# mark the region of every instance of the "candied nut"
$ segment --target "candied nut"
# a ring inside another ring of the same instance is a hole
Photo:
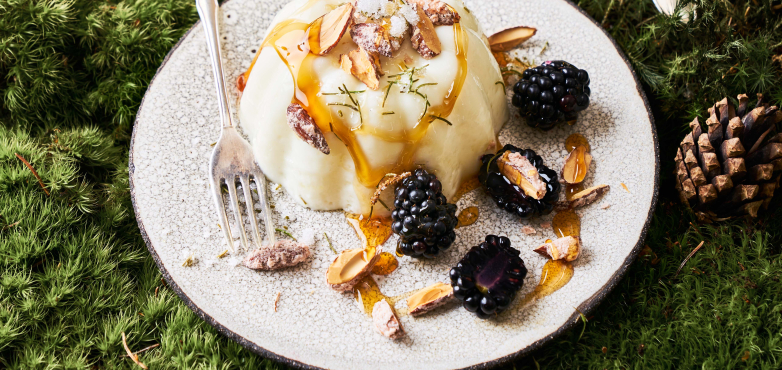
[[[509,51],[536,34],[537,30],[536,28],[522,26],[518,26],[500,31],[488,37],[490,47],[492,52],[505,52]]]
[[[567,236],[544,244],[534,250],[536,252],[552,259],[553,260],[558,260],[563,259],[566,261],[574,261],[578,256],[580,251],[581,243],[580,237]]]
[[[311,255],[309,247],[290,240],[281,240],[276,242],[273,246],[268,246],[262,247],[250,253],[243,261],[243,266],[256,270],[275,270],[296,265],[308,259]]]
[[[447,4],[439,0],[407,0],[408,4],[412,6],[413,5],[423,9],[424,13],[430,20],[434,26],[447,25],[452,25],[460,21],[460,15]]]
[[[372,318],[376,329],[383,335],[391,339],[398,339],[404,336],[404,331],[395,313],[387,301],[384,299],[374,305],[372,313]]]
[[[342,69],[356,77],[368,87],[373,90],[379,90],[380,78],[382,74],[380,70],[380,62],[377,54],[371,54],[362,48],[351,51],[350,53],[341,55],[340,61]]]
[[[354,7],[350,2],[336,8],[317,19],[309,29],[310,48],[311,52],[317,55],[325,55],[331,51],[339,42],[347,30],[351,23],[354,11]],[[315,31],[318,35],[312,35]]]
[[[408,311],[412,316],[416,316],[425,313],[443,305],[449,301],[453,296],[453,289],[451,285],[441,283],[437,283],[420,290],[407,299]]]
[[[379,258],[381,249],[371,247],[366,249],[360,248],[342,251],[331,264],[326,273],[327,281],[331,288],[337,291],[342,292],[350,291],[361,279],[369,273]]]
[[[582,182],[586,176],[591,163],[592,157],[584,146],[579,146],[572,150],[566,159],[562,171],[562,178],[566,183],[573,184],[577,184]]]
[[[414,49],[425,59],[431,59],[438,55],[442,52],[442,47],[431,20],[425,15],[423,10],[419,7],[415,7],[421,20],[413,28],[413,34],[411,38],[411,42]]]
[[[401,47],[400,38],[392,37],[387,29],[376,23],[367,22],[367,23],[354,24],[351,28],[350,34],[352,39],[360,48],[365,50],[371,54],[379,54],[388,57],[392,57],[392,53]]]
[[[558,202],[556,206],[557,210],[573,209],[583,207],[593,203],[599,199],[610,190],[610,185],[599,185],[597,186],[591,187],[574,194],[569,201]]]
[[[302,106],[297,103],[293,103],[287,107],[287,123],[301,139],[311,146],[327,155],[330,154],[330,149],[326,140],[322,132],[313,119]]]
[[[539,200],[543,198],[547,191],[546,185],[541,178],[537,169],[527,158],[516,152],[506,151],[497,161],[500,172],[514,184],[518,186],[529,196],[535,199]]]
[[[393,176],[387,175],[382,179],[380,183],[377,187],[373,195],[370,199],[370,204],[373,205],[377,202],[381,195],[384,190],[398,183],[408,177],[412,175],[410,172],[406,172],[399,175],[395,175]]]

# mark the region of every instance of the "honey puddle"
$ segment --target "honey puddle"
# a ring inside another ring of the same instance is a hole
[[[548,260],[542,270],[540,282],[533,291],[528,294],[516,305],[524,308],[538,300],[551,294],[563,287],[570,281],[574,273],[573,263],[560,260]]]
[[[552,220],[552,227],[554,232],[557,236],[558,239],[566,236],[572,236],[576,237],[580,236],[580,230],[581,226],[580,217],[573,210],[566,210],[557,213]]]
[[[345,213],[348,222],[353,228],[362,243],[363,248],[373,247],[381,245],[387,241],[392,234],[391,225],[391,217],[364,218],[362,215],[350,213]]]
[[[565,194],[567,201],[571,201],[574,195],[579,192],[585,189],[585,188],[582,181],[582,183],[574,184],[566,184],[565,189]]]
[[[477,176],[474,176],[467,179],[463,180],[460,186],[452,197],[449,201],[449,203],[456,203],[466,194],[474,190],[480,188],[481,184]]]
[[[472,206],[461,211],[457,217],[458,219],[458,224],[456,228],[464,227],[469,226],[477,222],[480,213],[478,207]]]
[[[291,102],[300,104],[309,114],[323,132],[332,132],[344,143],[354,162],[358,179],[364,186],[370,187],[375,186],[386,173],[400,173],[414,167],[414,158],[420,142],[436,117],[447,118],[452,111],[464,84],[467,74],[467,34],[458,22],[453,25],[454,37],[458,66],[455,78],[441,104],[431,106],[415,127],[400,134],[393,134],[372,129],[367,125],[362,125],[357,128],[353,127],[342,117],[335,113],[336,109],[331,109],[322,98],[321,83],[312,66],[317,55],[310,52],[318,41],[321,22],[317,21],[309,24],[293,19],[289,19],[278,24],[269,34],[262,44],[249,67],[237,84],[241,91],[247,81],[261,51],[266,47],[273,47],[290,72],[294,83],[294,95]],[[366,153],[358,142],[358,136],[369,134],[385,142],[402,144],[403,148],[395,163],[376,166],[370,166]],[[309,1],[305,7],[312,6],[313,1]],[[302,12],[304,7],[296,12]]]
[[[399,263],[395,255],[388,252],[382,252],[378,258],[379,258],[375,265],[374,265],[370,273],[377,275],[389,275],[399,267]]]
[[[585,147],[587,152],[591,151],[590,145],[588,141],[582,134],[574,133],[567,138],[565,142],[565,146],[568,152],[572,151],[576,148],[580,146]]]

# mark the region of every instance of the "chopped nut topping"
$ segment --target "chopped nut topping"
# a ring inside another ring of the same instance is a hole
[[[548,243],[545,243],[533,251],[550,258],[553,260],[558,260],[563,259],[566,261],[574,261],[578,256],[580,251],[581,243],[580,238],[571,236],[565,236],[567,237],[560,238]]]
[[[408,310],[411,315],[416,316],[430,311],[445,304],[453,297],[453,289],[451,285],[440,283],[436,283],[417,292],[407,299]]]
[[[251,269],[258,270],[275,270],[293,266],[305,261],[311,256],[309,247],[291,240],[281,240],[276,242],[273,246],[262,247],[250,253],[243,261],[243,265]]]
[[[537,30],[536,28],[522,26],[518,26],[500,31],[487,38],[492,52],[506,52],[516,47],[523,42],[529,39],[536,34]]]
[[[353,25],[350,32],[351,38],[360,48],[365,50],[371,54],[379,54],[388,57],[392,57],[392,53],[401,47],[401,38],[395,38],[390,35],[388,30],[382,26],[376,23],[367,22]]]
[[[370,200],[370,204],[373,205],[377,202],[381,195],[384,190],[398,183],[408,177],[412,175],[410,172],[406,172],[399,175],[392,176],[386,175],[381,181]]]
[[[384,299],[375,304],[373,308],[372,317],[375,328],[383,335],[391,339],[398,339],[404,336],[404,331],[395,313],[387,301]]]
[[[408,4],[415,5],[423,10],[425,14],[435,26],[446,25],[452,25],[459,22],[460,18],[459,14],[444,2],[437,0],[407,0]]]
[[[438,55],[442,52],[442,47],[432,22],[424,13],[424,11],[419,7],[415,7],[421,19],[418,24],[414,26],[414,30],[411,39],[412,45],[424,59],[431,59]]]
[[[371,269],[379,259],[381,248],[373,248],[371,247],[366,249],[360,248],[343,251],[338,255],[327,270],[327,283],[335,290],[341,292],[349,291],[365,276],[370,273]]]
[[[546,185],[541,178],[537,169],[527,158],[516,152],[506,151],[497,161],[500,172],[514,184],[520,187],[526,194],[535,199],[542,199],[545,195],[547,191]]]
[[[297,103],[293,103],[287,107],[287,123],[301,139],[311,146],[317,149],[326,155],[330,154],[330,149],[326,140],[322,132],[313,119],[302,106]]]
[[[325,55],[331,51],[340,41],[350,25],[354,11],[354,5],[347,3],[334,9],[317,20],[312,25],[316,27],[310,27],[310,32],[318,32],[317,39],[317,43],[311,43],[310,48],[313,53],[319,55]],[[312,41],[314,35],[310,35]]]
[[[591,187],[574,194],[569,201],[558,202],[556,206],[556,210],[573,209],[583,207],[593,203],[599,199],[610,190],[610,185],[599,185],[597,186]]]
[[[380,62],[377,54],[371,54],[362,48],[352,51],[348,54],[343,54],[340,59],[341,67],[346,72],[351,74],[357,78],[369,88],[373,90],[378,90],[380,85],[380,77],[382,74],[380,70]]]

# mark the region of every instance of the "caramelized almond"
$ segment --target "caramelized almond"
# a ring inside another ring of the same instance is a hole
[[[301,139],[311,146],[317,149],[326,155],[330,154],[330,149],[321,130],[316,124],[314,120],[302,106],[297,103],[292,103],[287,109],[287,123]]]
[[[321,55],[325,55],[331,51],[340,41],[350,25],[354,11],[354,7],[351,3],[347,3],[334,9],[315,21],[312,25],[309,30],[310,49],[314,54]]]
[[[548,241],[534,250],[536,252],[553,260],[558,260],[562,259],[566,261],[572,261],[576,259],[580,252],[581,243],[580,238],[572,236],[565,236],[567,237],[560,238],[553,241]]]
[[[342,292],[350,291],[360,280],[370,272],[377,261],[381,251],[380,248],[357,248],[343,251],[338,255],[327,270],[327,282],[331,288],[337,291]]]
[[[442,52],[442,47],[432,22],[420,7],[416,6],[416,10],[418,13],[420,20],[416,26],[415,24],[411,41],[412,45],[424,59],[431,59],[438,55]]]
[[[379,90],[381,72],[380,69],[380,62],[377,54],[371,54],[365,50],[360,48],[352,51],[348,54],[343,54],[340,59],[341,68],[357,78],[372,90]]]
[[[603,184],[582,190],[574,194],[566,201],[557,203],[556,208],[557,210],[572,209],[583,207],[593,203],[599,199],[610,190],[610,186]]]
[[[582,182],[586,176],[591,163],[592,157],[584,146],[578,146],[569,154],[565,161],[562,172],[562,177],[564,181],[570,184],[576,184]]]
[[[451,285],[441,283],[437,283],[422,289],[411,296],[407,299],[408,311],[411,315],[416,316],[427,312],[448,302],[449,299],[453,297],[453,289]]]
[[[487,38],[492,52],[504,52],[509,51],[536,34],[537,30],[536,28],[522,26],[518,26],[500,31]]]
[[[404,336],[404,331],[394,311],[388,302],[384,299],[374,304],[372,315],[373,323],[378,331],[383,335],[391,339],[398,339]]]
[[[543,182],[537,169],[527,158],[518,153],[506,151],[497,161],[500,172],[514,184],[520,187],[526,194],[535,199],[542,199],[545,195],[547,191],[546,184]]]

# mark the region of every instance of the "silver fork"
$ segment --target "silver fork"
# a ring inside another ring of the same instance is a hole
[[[213,195],[222,227],[232,252],[236,251],[221,193],[223,182],[227,186],[230,200],[239,229],[242,246],[248,251],[249,246],[237,195],[236,182],[237,177],[241,183],[246,206],[253,229],[254,239],[260,248],[262,243],[250,189],[250,177],[252,176],[257,188],[260,201],[263,207],[266,235],[270,246],[275,243],[275,232],[271,217],[264,174],[254,158],[250,144],[238,133],[232,121],[222,66],[217,14],[219,9],[217,0],[196,0],[196,7],[205,30],[205,34],[216,83],[222,130],[220,137],[214,148],[210,162],[209,172]]]

